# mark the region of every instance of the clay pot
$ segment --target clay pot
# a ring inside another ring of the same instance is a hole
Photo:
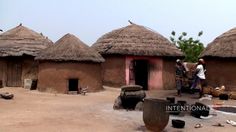
[[[169,114],[170,113],[166,112],[166,107],[169,103],[168,101],[159,99],[147,98],[149,99],[144,99],[143,116],[143,120],[147,129],[155,132],[159,132],[163,130],[166,126],[168,124],[169,118]]]
[[[193,105],[191,106],[196,107],[191,110],[191,115],[197,118],[200,118],[202,116],[207,117],[209,115],[210,109],[208,106],[202,103],[198,102],[197,102]]]
[[[14,94],[11,94],[7,92],[5,93],[0,94],[3,99],[7,99],[8,100],[13,98],[14,96]]]
[[[175,103],[175,97],[166,97],[166,101],[167,100],[171,103]]]
[[[175,119],[173,120],[172,121],[172,126],[175,128],[184,128],[185,124],[185,121],[181,120],[177,120]]]
[[[178,103],[176,104],[181,104],[179,105],[184,106],[188,103],[186,102],[188,101],[180,100],[176,102]]]
[[[219,99],[222,100],[228,100],[229,99],[229,95],[227,93],[223,93],[219,95]]]

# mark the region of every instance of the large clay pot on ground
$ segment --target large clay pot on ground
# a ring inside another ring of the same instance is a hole
[[[119,109],[123,109],[122,102],[120,96],[118,96],[115,101],[113,107],[113,109],[118,110]]]
[[[169,119],[169,114],[166,110],[166,106],[170,103],[168,101],[159,99],[147,98],[149,99],[144,99],[143,116],[143,120],[147,129],[156,132],[160,132],[165,128],[168,123]]]
[[[121,89],[120,97],[122,104],[123,108],[128,109],[133,109],[131,110],[135,109],[136,105],[146,97],[146,93],[142,90],[142,86],[136,85],[124,85],[126,86],[122,86]]]

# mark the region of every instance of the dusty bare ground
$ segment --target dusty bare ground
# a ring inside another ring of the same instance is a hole
[[[79,95],[69,95],[61,94],[43,93],[36,91],[32,91],[21,88],[1,88],[0,92],[10,92],[15,94],[14,100],[8,100],[0,99],[0,104],[1,108],[0,111],[0,132],[43,132],[41,131],[50,132],[100,132],[117,132],[140,131],[146,131],[142,118],[142,112],[121,110],[117,111],[112,109],[113,103],[115,99],[119,94],[119,90],[107,88],[104,91],[95,93],[90,93],[85,96]],[[207,131],[211,132],[218,131],[223,132],[236,131],[236,127],[225,124],[226,119],[236,120],[236,116],[224,114],[217,112],[217,116],[207,120],[199,119],[186,115],[183,117],[179,117],[171,116],[169,123],[164,131],[172,132],[179,131],[177,132],[186,131]],[[175,94],[174,91],[156,91],[156,92],[147,93],[149,97],[162,98]],[[175,119],[178,118],[186,121],[186,125],[185,129],[176,129],[171,127],[171,119]],[[196,99],[187,95],[180,98],[185,99],[189,102],[194,102]],[[219,122],[226,126],[222,128],[215,127],[211,125],[216,123]],[[202,123],[204,128],[195,129],[193,125],[197,123]],[[235,104],[235,101],[229,101],[228,104]]]

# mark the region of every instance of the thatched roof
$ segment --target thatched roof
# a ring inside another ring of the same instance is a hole
[[[53,42],[46,37],[24,26],[23,27],[21,23],[20,25],[1,34],[0,35],[0,57],[13,56],[20,56],[25,55],[36,56],[40,50],[44,49],[53,43]]]
[[[94,45],[92,47],[96,49],[99,53],[108,55],[109,54],[127,55],[146,56],[167,56],[176,57],[183,56],[183,53],[173,44],[167,39],[158,33],[147,28],[146,27],[131,23],[131,24],[125,27],[118,29],[112,31],[104,35],[96,41]]]
[[[85,44],[79,39],[75,36],[71,34],[66,34],[60,39],[52,46],[46,49],[39,54],[36,58],[36,60],[41,60],[60,61],[82,61],[99,62],[103,62],[104,60],[100,54],[96,51],[91,48]]]
[[[205,50],[201,53],[200,57],[214,57],[229,58],[236,57],[236,28],[234,28],[226,32],[219,36],[209,44],[208,45]]]

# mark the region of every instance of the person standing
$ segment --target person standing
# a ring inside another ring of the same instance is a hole
[[[206,77],[205,74],[206,70],[205,65],[205,61],[203,59],[199,59],[196,67],[194,77],[194,81],[191,87],[192,92],[195,88],[196,89],[197,86],[200,85],[199,90],[200,88],[199,95],[201,97],[202,97],[203,91],[203,86],[205,85],[205,81]]]
[[[185,73],[185,69],[180,59],[177,59],[176,62],[176,67],[175,65],[176,69],[176,83],[177,95],[180,96],[181,96],[181,91],[183,83],[183,78]]]

